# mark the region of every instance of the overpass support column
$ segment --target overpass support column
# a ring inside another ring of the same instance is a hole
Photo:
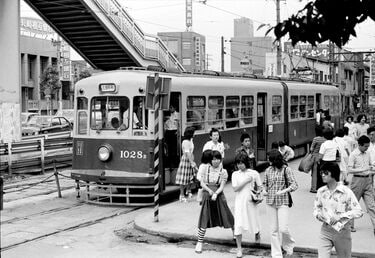
[[[20,62],[21,57],[20,52],[20,29],[19,25],[20,21],[20,0],[1,0],[0,5],[0,85],[0,142],[12,142],[21,140],[21,124],[20,117],[21,103]]]

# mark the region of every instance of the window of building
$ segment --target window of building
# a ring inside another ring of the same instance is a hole
[[[191,65],[191,58],[183,58],[182,60],[182,64],[185,65]]]
[[[187,126],[192,126],[197,130],[204,130],[205,128],[205,114],[206,100],[205,96],[188,96],[187,99],[187,107],[186,120]]]
[[[272,96],[272,122],[281,122],[282,120],[282,97],[279,95],[274,95],[276,96]]]
[[[31,80],[33,79],[34,75],[34,65],[32,60],[29,60],[28,65],[28,79]]]
[[[323,81],[323,71],[319,71],[319,80],[322,81]]]
[[[208,115],[207,119],[209,128],[223,128],[223,119],[224,101],[224,97],[220,96],[210,96],[208,99]]]
[[[298,114],[298,96],[294,95],[292,97],[291,95],[290,108],[290,118],[293,119],[297,119],[299,117]]]
[[[240,126],[239,125],[239,107],[240,105],[239,96],[227,96],[226,99],[226,112],[225,116],[226,120],[226,128],[231,128]]]
[[[240,124],[241,126],[244,125],[252,124],[254,120],[253,119],[254,113],[253,115],[254,109],[254,97],[252,96],[242,96],[241,99],[241,115]]]

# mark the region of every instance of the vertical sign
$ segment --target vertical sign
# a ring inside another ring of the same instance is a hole
[[[375,54],[373,54],[370,61],[370,80],[369,85],[371,86],[375,86]]]
[[[199,71],[201,70],[201,50],[200,52],[201,44],[200,37],[195,37],[195,66],[198,67]]]
[[[192,0],[186,0],[186,30],[189,31],[191,30],[192,24]]]

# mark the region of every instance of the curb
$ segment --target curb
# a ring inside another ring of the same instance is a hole
[[[145,228],[137,224],[137,218],[134,221],[134,228],[143,232],[151,235],[174,239],[196,241],[197,239],[195,235],[190,235],[179,233],[164,232],[160,231],[153,230],[149,228]],[[227,240],[209,237],[205,237],[205,242],[214,244],[218,244],[230,246],[237,246],[232,240]],[[260,244],[252,242],[243,242],[242,247],[249,248],[271,249],[271,244],[260,243]],[[318,254],[318,250],[314,248],[308,247],[294,247],[294,251],[297,252],[313,254]],[[359,258],[364,258],[375,257],[375,253],[366,253],[352,252],[352,256]],[[331,251],[333,255],[337,255],[335,251]]]

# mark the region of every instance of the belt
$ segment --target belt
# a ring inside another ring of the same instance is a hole
[[[369,175],[353,175],[353,177],[359,177],[366,178],[371,176]]]

